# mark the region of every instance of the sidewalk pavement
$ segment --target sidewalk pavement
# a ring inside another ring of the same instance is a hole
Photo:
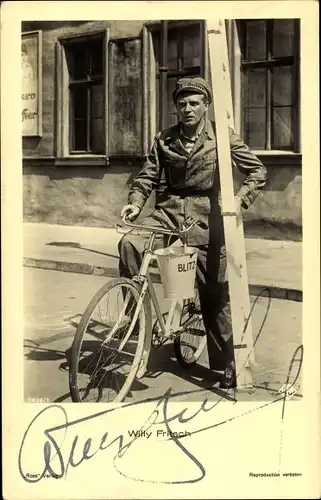
[[[111,277],[118,277],[118,256],[117,245],[121,235],[112,228],[69,226],[35,223],[24,223],[24,266],[30,267]],[[246,251],[249,281],[251,294],[257,295],[267,288],[272,297],[289,300],[302,301],[302,242],[278,241],[263,239],[246,238]],[[159,276],[155,268],[154,280],[159,282]]]

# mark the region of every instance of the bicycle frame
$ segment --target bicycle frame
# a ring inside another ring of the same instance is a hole
[[[148,291],[158,320],[161,332],[160,336],[166,339],[171,338],[173,334],[178,334],[183,327],[180,324],[181,313],[182,313],[184,302],[182,299],[172,299],[171,302],[169,311],[165,322],[161,311],[159,303],[151,276],[149,272],[149,267],[152,260],[156,260],[156,257],[153,251],[153,247],[156,235],[154,231],[150,236],[146,250],[144,251],[142,263],[138,275],[133,279],[141,284],[142,287],[140,295],[141,303],[139,302],[140,307],[147,291]],[[184,328],[188,325],[187,321]],[[136,316],[135,321],[138,320]],[[137,305],[137,311],[139,308]]]
[[[184,246],[186,246],[186,234],[189,229],[199,222],[193,221],[187,229],[178,232],[155,227],[144,227],[133,224],[129,224],[123,219],[124,223],[129,226],[141,230],[146,230],[150,232],[148,244],[144,251],[142,261],[138,275],[132,279],[141,285],[141,289],[136,309],[132,318],[131,324],[125,337],[119,349],[122,349],[131,335],[141,310],[146,292],[148,292],[156,314],[159,324],[161,333],[160,335],[165,341],[178,335],[185,328],[196,321],[194,315],[183,324],[185,325],[180,325],[181,316],[184,304],[184,300],[172,299],[170,309],[165,323],[160,307],[153,282],[149,271],[149,267],[152,260],[156,259],[153,249],[156,236],[157,233],[171,236],[175,236],[181,239],[184,238]],[[143,377],[146,371],[152,344],[152,329],[146,332],[144,346],[139,368],[136,375],[137,379]],[[123,307],[122,316],[127,306]],[[117,323],[121,321],[120,317]]]

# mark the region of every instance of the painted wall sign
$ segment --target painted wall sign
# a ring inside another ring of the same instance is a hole
[[[42,99],[41,95],[42,87],[41,52],[42,40],[40,31],[33,32],[22,33],[21,50],[21,63],[22,85],[22,106],[21,110],[22,132],[23,136],[42,136]]]

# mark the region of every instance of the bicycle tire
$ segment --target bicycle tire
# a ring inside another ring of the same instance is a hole
[[[98,305],[107,294],[118,287],[120,288],[125,287],[131,290],[137,303],[142,286],[127,278],[116,278],[103,285],[96,293],[91,300],[85,310],[77,329],[71,348],[71,357],[69,373],[69,385],[71,397],[73,402],[88,402],[81,398],[81,390],[78,384],[78,369],[81,352],[81,348],[84,336],[93,313]],[[140,364],[144,346],[144,341],[147,327],[151,329],[152,321],[151,305],[148,294],[146,292],[142,305],[139,318],[139,330],[134,335],[137,340],[137,346],[132,366],[119,392],[112,402],[119,402],[123,401],[129,392]],[[134,336],[132,331],[129,338]],[[114,336],[119,331],[116,330]],[[143,319],[140,318],[143,313]]]
[[[204,350],[207,342],[206,333],[202,318],[199,320],[200,312],[191,313],[189,310],[194,307],[196,311],[200,311],[199,298],[198,292],[196,289],[194,298],[185,301],[181,317],[181,325],[184,325],[184,323],[195,315],[195,324],[193,329],[193,324],[185,330],[178,336],[174,340],[173,346],[175,355],[178,362],[184,369],[189,369],[196,365]],[[200,338],[199,345],[195,348],[189,344],[191,354],[187,356],[185,349],[187,342],[183,340],[187,334],[193,335],[194,338]],[[184,315],[188,315],[188,318],[184,319]],[[199,326],[199,329],[194,327]]]

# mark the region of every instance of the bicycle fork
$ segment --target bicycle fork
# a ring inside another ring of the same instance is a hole
[[[133,331],[134,327],[136,323],[141,310],[147,289],[148,284],[146,280],[142,286],[142,287],[134,314],[131,320],[131,323],[129,327],[128,331],[119,347],[120,352],[124,347]],[[119,319],[118,323],[123,315],[124,315],[130,299],[126,299],[124,303],[123,309]]]

